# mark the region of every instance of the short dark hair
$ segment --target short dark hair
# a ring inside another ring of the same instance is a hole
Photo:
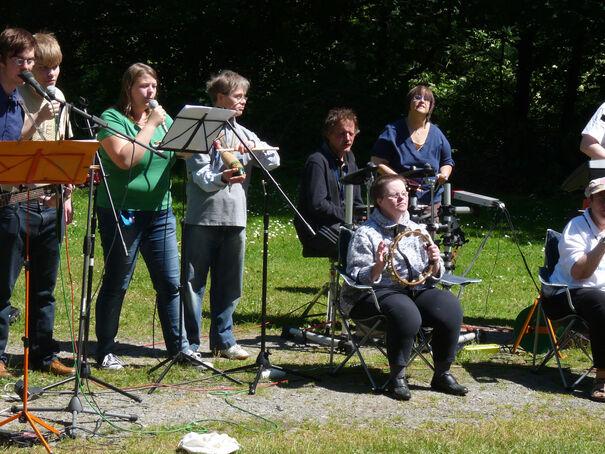
[[[212,104],[216,104],[218,95],[220,93],[228,96],[231,92],[240,87],[246,92],[248,91],[250,84],[249,80],[234,71],[228,70],[222,70],[219,74],[211,76],[211,77],[206,84],[207,92],[210,97]]]
[[[357,117],[355,113],[352,109],[348,108],[334,108],[329,111],[324,121],[322,128],[322,136],[325,141],[334,127],[341,121],[350,121],[354,122],[355,126],[355,131],[357,135],[358,131],[358,122]]]
[[[415,95],[425,96],[429,98],[430,102],[430,106],[429,111],[427,115],[427,122],[430,118],[435,106],[435,97],[431,89],[426,85],[420,84],[411,89],[408,93],[406,97],[406,105],[409,110],[414,97]]]
[[[403,181],[407,191],[408,183],[406,178],[398,174],[386,174],[378,177],[373,183],[370,189],[370,196],[375,206],[377,205],[377,198],[384,198],[385,189],[388,184],[394,181]]]
[[[26,30],[21,28],[7,28],[0,33],[0,56],[6,64],[7,59],[12,57],[28,49],[36,49],[36,42],[32,34]]]

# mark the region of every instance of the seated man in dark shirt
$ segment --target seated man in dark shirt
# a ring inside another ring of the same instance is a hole
[[[298,208],[302,215],[316,232],[315,236],[310,235],[299,219],[295,219],[295,226],[302,245],[304,256],[324,256],[336,259],[338,257],[337,242],[340,225],[345,222],[345,188],[338,178],[358,170],[351,148],[358,130],[357,117],[351,109],[338,108],[330,110],[324,122],[322,132],[324,141],[321,147],[310,155],[304,165],[300,190]],[[360,186],[355,186],[353,201],[354,206],[362,205]]]

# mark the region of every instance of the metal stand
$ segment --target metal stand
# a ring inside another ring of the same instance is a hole
[[[178,152],[189,152],[208,153],[209,148],[224,125],[227,112],[221,109],[202,107],[197,108],[189,106],[189,111],[185,107],[178,115],[160,146],[163,148]],[[166,365],[166,367],[154,384],[158,385],[176,363],[188,363],[211,370],[218,376],[222,376],[237,384],[243,384],[242,382],[232,377],[197,358],[180,350],[175,356],[164,360],[149,370],[149,374]],[[182,345],[183,333],[183,324],[185,277],[184,261],[181,257],[180,267],[179,306],[179,346]],[[184,230],[185,222],[184,212],[180,220],[181,232],[181,251],[186,250]],[[147,394],[152,394],[159,386],[153,386]],[[183,208],[187,198],[183,195]],[[199,111],[196,116],[193,111]],[[184,181],[186,181],[186,175],[184,175]]]
[[[34,431],[37,437],[49,453],[52,453],[50,446],[40,431],[36,424],[38,424],[55,434],[59,435],[59,431],[31,413],[28,407],[28,394],[29,336],[29,289],[30,275],[29,252],[29,201],[28,199],[27,218],[27,227],[25,250],[26,248],[25,261],[25,278],[26,286],[25,290],[26,294],[25,301],[25,330],[24,337],[22,338],[24,346],[24,384],[22,400],[23,400],[23,406],[16,414],[0,422],[0,427],[12,421],[17,419],[22,422],[28,422]]]
[[[298,375],[307,378],[316,379],[316,378],[306,374],[279,366],[271,364],[269,359],[270,353],[266,347],[267,302],[267,269],[268,247],[269,218],[267,185],[264,179],[262,180],[264,196],[264,212],[263,223],[264,227],[263,244],[263,259],[262,282],[262,298],[261,321],[261,350],[258,355],[255,364],[246,365],[225,371],[227,373],[258,368],[255,378],[249,388],[249,395],[255,394],[258,383],[262,375],[263,371],[273,369]]]
[[[152,394],[158,387],[158,385],[176,363],[185,363],[185,362],[211,370],[218,376],[222,376],[237,384],[243,384],[242,382],[213,367],[213,366],[189,354],[179,351],[176,355],[171,358],[167,358],[149,370],[149,375],[166,364],[166,367],[159,377],[154,383],[156,386],[151,387],[148,394]],[[183,323],[184,291],[185,285],[184,281],[185,277],[184,263],[184,259],[181,257],[181,267],[180,272],[181,280],[179,290],[179,345],[182,345],[183,333]],[[184,216],[180,219],[181,233],[181,250],[185,251]]]
[[[52,385],[45,387],[45,390],[73,381],[75,382],[73,395],[67,407],[61,409],[44,407],[35,408],[36,411],[66,411],[72,415],[72,425],[65,429],[71,438],[76,438],[78,425],[77,417],[79,413],[99,414],[134,421],[139,418],[135,415],[128,415],[104,412],[98,412],[94,410],[84,410],[79,395],[81,385],[83,380],[88,379],[104,387],[121,394],[137,402],[142,402],[141,398],[108,383],[92,375],[90,365],[88,361],[88,347],[90,320],[90,314],[92,298],[92,279],[94,267],[94,256],[96,221],[95,207],[96,203],[96,193],[94,183],[94,170],[98,167],[104,181],[105,177],[98,153],[94,156],[98,166],[91,165],[86,235],[84,239],[84,252],[82,286],[82,293],[78,334],[76,364],[76,375],[67,378]],[[12,411],[19,411],[19,407],[12,407]]]
[[[44,407],[35,408],[39,411],[66,411],[72,415],[72,425],[66,429],[69,436],[76,439],[78,413],[99,414],[134,421],[139,418],[135,415],[128,415],[90,410],[84,409],[79,396],[80,388],[84,379],[88,379],[104,387],[121,394],[137,402],[142,402],[141,398],[125,391],[92,375],[90,365],[88,361],[88,347],[90,324],[90,313],[92,301],[92,281],[94,266],[95,233],[97,224],[96,207],[95,170],[98,170],[102,181],[107,187],[106,176],[99,154],[95,152],[94,162],[89,171],[89,190],[86,232],[84,239],[83,250],[84,257],[83,264],[81,302],[77,344],[76,369],[76,375],[67,378],[52,385],[45,387],[44,390],[75,381],[73,395],[67,407],[61,409]],[[108,197],[116,223],[122,246],[126,255],[127,250],[119,224],[117,220],[117,216],[111,195],[108,190]],[[91,138],[96,137],[89,120],[97,117],[88,116],[85,105],[82,110],[71,108],[78,113],[83,112],[87,129]],[[14,412],[19,410],[19,406],[10,408]],[[83,104],[87,103],[84,99]]]

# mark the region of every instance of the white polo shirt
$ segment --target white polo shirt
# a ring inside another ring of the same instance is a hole
[[[591,251],[598,244],[600,231],[593,222],[589,214],[589,209],[586,209],[583,214],[572,219],[566,226],[563,231],[559,244],[559,250],[560,258],[550,279],[551,283],[567,284],[569,288],[594,287],[605,291],[605,259],[601,262],[593,275],[586,279],[580,280],[573,279],[571,275],[571,268],[583,255]]]
[[[605,147],[605,103],[603,103],[595,113],[587,124],[582,132],[582,135],[589,135],[596,139],[601,145]]]

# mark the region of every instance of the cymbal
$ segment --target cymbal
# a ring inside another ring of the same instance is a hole
[[[377,167],[371,167],[369,166],[364,168],[348,174],[343,176],[339,178],[339,182],[343,184],[347,184],[358,185],[364,184],[370,177],[374,172],[377,172]]]
[[[408,178],[421,177],[425,178],[426,177],[432,177],[436,175],[436,171],[429,165],[419,169],[414,169],[407,171],[401,173],[401,176]]]

